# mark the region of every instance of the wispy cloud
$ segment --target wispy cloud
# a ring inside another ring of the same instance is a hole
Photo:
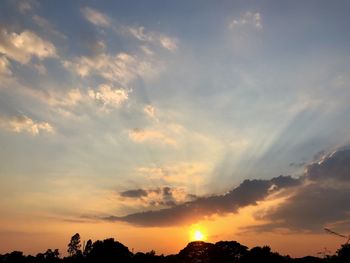
[[[177,145],[177,143],[175,139],[171,137],[163,131],[154,129],[141,129],[135,128],[131,130],[128,133],[129,138],[135,142],[139,143],[148,142],[158,143],[163,144],[175,146]]]
[[[146,105],[143,109],[144,113],[150,118],[155,120],[159,120],[158,119],[156,115],[156,110],[154,106],[150,105]]]
[[[0,75],[11,75],[12,73],[11,69],[10,68],[10,63],[6,57],[4,56],[0,56]]]
[[[81,10],[85,18],[91,23],[97,26],[104,27],[106,27],[110,26],[110,18],[106,15],[99,11],[93,8],[89,7],[85,7]]]
[[[177,41],[176,39],[165,36],[160,36],[159,40],[161,44],[164,48],[169,50],[171,51],[175,51],[177,48]]]
[[[19,115],[21,116],[7,117],[0,117],[0,126],[8,130],[10,130],[17,133],[26,132],[32,135],[37,135],[42,132],[52,133],[54,132],[54,128],[53,127],[50,123],[46,122],[38,122],[24,115]]]
[[[30,31],[24,31],[20,33],[13,32],[9,32],[5,29],[0,29],[0,53],[3,53],[7,57],[23,64],[28,63],[31,59],[34,56],[41,60],[46,58],[53,57],[57,57],[55,46],[49,41],[45,40],[40,37],[35,33]]]
[[[74,106],[78,103],[84,100],[84,96],[79,89],[72,89],[63,94],[51,93],[46,97],[42,98],[50,105],[55,106]]]
[[[55,29],[51,22],[46,19],[45,18],[38,15],[34,15],[32,18],[35,23],[41,28],[45,31],[52,35],[65,39],[66,39],[66,36],[62,33]]]
[[[229,28],[232,29],[238,28],[240,27],[249,26],[255,28],[256,30],[260,30],[263,28],[262,21],[262,15],[258,12],[254,13],[249,11],[247,11],[238,18],[232,19],[229,24]]]
[[[24,14],[32,10],[33,10],[33,5],[37,5],[38,4],[34,1],[25,0],[21,0],[20,2],[19,0],[17,7],[19,11],[23,14]]]
[[[137,57],[127,53],[119,53],[113,56],[108,54],[103,53],[93,57],[84,56],[76,58],[71,61],[64,61],[63,65],[67,68],[72,69],[80,76],[83,77],[87,77],[92,74],[100,76],[104,78],[109,81],[113,81],[125,86],[130,82],[139,76],[146,78],[152,78],[155,74],[156,76],[158,71],[155,65],[148,61]]]
[[[156,165],[138,167],[136,170],[139,175],[150,180],[174,185],[175,184],[182,184],[189,181],[198,184],[202,182],[203,176],[211,171],[211,167],[208,163],[196,162],[178,162],[174,163],[154,166]]]
[[[155,45],[158,45],[170,51],[174,51],[177,50],[178,46],[178,41],[176,38],[170,37],[160,33],[154,32],[146,32],[145,28],[142,26],[137,27],[129,26],[125,28],[127,29],[127,31],[133,36],[140,41],[147,42],[151,43]]]

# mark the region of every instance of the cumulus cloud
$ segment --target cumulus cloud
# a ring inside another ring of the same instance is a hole
[[[148,210],[144,212],[134,213],[124,216],[111,216],[104,219],[114,221],[124,221],[133,224],[144,226],[165,226],[187,224],[215,215],[220,215],[237,212],[239,208],[249,205],[256,205],[258,201],[262,200],[272,193],[285,188],[297,186],[300,181],[289,176],[280,176],[269,180],[247,180],[234,189],[223,195],[215,195],[207,197],[199,197],[194,200],[175,205],[171,207],[153,211]]]
[[[162,144],[173,145],[174,147],[177,143],[175,139],[171,137],[163,131],[154,129],[142,129],[134,128],[128,132],[129,138],[135,142],[140,143],[148,141],[154,142]]]
[[[76,58],[71,61],[64,61],[64,66],[69,69],[71,69],[77,73],[80,77],[86,77],[92,74],[97,75],[109,81],[116,82],[121,85],[125,86],[130,82],[140,76],[145,78],[150,77],[156,75],[157,71],[154,65],[150,62],[139,58],[130,54],[126,53],[119,53],[113,56],[108,54],[103,53],[96,56],[91,57],[83,56]]]
[[[4,54],[5,56],[18,62],[24,64],[28,63],[31,59],[34,56],[41,60],[51,57],[56,57],[56,49],[54,45],[50,42],[41,38],[33,32],[29,31],[24,31],[18,34],[14,32],[9,32],[5,29],[0,29],[0,53]]]
[[[326,154],[317,162],[307,165],[305,173],[301,178],[304,182],[301,186],[295,189],[285,202],[274,208],[259,215],[260,219],[269,221],[269,223],[254,227],[252,228],[258,231],[270,231],[277,228],[285,228],[298,231],[306,230],[311,231],[323,231],[323,227],[333,227],[341,229],[350,228],[350,222],[349,218],[350,212],[350,148],[344,148],[336,151],[330,154]]]
[[[245,12],[247,13],[242,14],[239,18],[233,19],[230,21],[229,26],[230,29],[233,29],[245,26],[249,26],[255,28],[256,30],[260,30],[263,28],[262,21],[262,17],[260,13],[259,12],[253,13],[249,11]]]
[[[81,10],[86,20],[93,24],[97,26],[103,27],[107,27],[110,26],[110,18],[106,15],[90,7],[85,7]]]
[[[28,117],[24,115],[20,115],[22,116],[17,116],[8,118],[4,117],[0,117],[0,122],[1,122],[0,126],[4,128],[12,131],[17,133],[26,132],[32,135],[37,135],[42,132],[53,133],[54,129],[50,123],[46,122],[37,122]]]
[[[105,84],[101,84],[98,88],[97,92],[91,89],[88,92],[89,97],[96,101],[100,103],[105,107],[119,107],[119,106],[127,101],[129,97],[129,93],[130,91],[124,89],[118,88],[113,88],[112,86]]]

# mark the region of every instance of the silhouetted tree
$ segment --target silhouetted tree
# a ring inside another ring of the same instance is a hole
[[[216,243],[209,253],[211,263],[212,262],[240,262],[240,260],[247,252],[248,248],[235,241],[221,241]]]
[[[71,256],[60,259],[58,249],[49,249],[44,253],[38,253],[35,257],[31,256],[24,256],[23,252],[15,251],[4,255],[0,255],[0,263],[252,263],[324,263],[350,263],[350,244],[343,244],[337,251],[335,255],[322,258],[318,257],[309,256],[293,259],[288,256],[282,256],[276,252],[272,252],[269,246],[259,247],[255,247],[249,250],[248,248],[235,241],[221,241],[214,244],[199,241],[191,242],[183,249],[178,254],[165,256],[156,254],[154,250],[146,253],[139,252],[135,254],[131,253],[127,247],[112,238],[94,242],[88,239],[83,254],[80,249],[80,236],[77,232],[72,238],[68,246],[68,251]]]
[[[337,250],[338,261],[336,262],[348,262],[346,263],[350,262],[350,244],[346,243],[348,244],[345,244],[341,245],[341,248]]]
[[[86,244],[84,250],[83,255],[86,256],[89,254],[90,254],[91,251],[93,246],[92,245],[92,241],[93,240],[89,239]]]
[[[6,254],[4,257],[4,262],[9,263],[24,263],[26,262],[26,258],[25,257],[21,251],[14,251],[9,254]]]
[[[188,244],[184,249],[180,251],[178,257],[179,255],[180,262],[193,263],[201,263],[210,262],[209,256],[209,252],[212,248],[214,245],[210,243],[208,243],[201,241],[196,241]]]
[[[157,256],[154,250],[150,250],[152,251],[145,253],[139,252],[134,255],[132,261],[134,263],[157,263],[166,262],[163,255],[159,256]]]
[[[111,238],[110,239],[106,239],[103,241],[99,241],[99,240],[93,243],[91,252],[90,252],[88,256],[87,255],[88,262],[96,262],[101,263],[99,262],[107,263],[112,262],[116,263],[121,262],[129,262],[132,257],[132,254],[127,247]]]
[[[271,248],[269,246],[266,246],[262,247],[255,247],[249,250],[249,253],[246,253],[242,258],[242,262],[246,263],[255,262],[265,262],[274,263],[285,262],[289,260],[289,258],[285,258],[280,255],[277,253],[271,252]]]
[[[69,245],[68,243],[68,248],[67,252],[68,252],[70,256],[76,256],[81,254],[81,249],[80,251],[81,245],[80,237],[79,233],[76,233],[76,234],[72,236]]]

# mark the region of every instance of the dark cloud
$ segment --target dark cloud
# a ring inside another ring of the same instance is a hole
[[[142,189],[131,189],[133,190],[128,190],[120,193],[120,196],[124,197],[133,198],[139,198],[145,196],[149,195],[148,194],[148,192],[146,190]]]
[[[165,226],[192,223],[215,214],[222,214],[235,212],[242,207],[255,204],[277,190],[289,188],[287,199],[280,205],[262,213],[257,213],[255,217],[271,223],[256,226],[252,226],[246,229],[257,231],[272,231],[278,228],[285,228],[297,231],[323,231],[323,227],[332,226],[339,230],[348,230],[350,226],[350,147],[345,147],[327,155],[324,151],[320,152],[315,156],[322,158],[310,164],[305,164],[306,170],[300,178],[293,178],[289,176],[281,176],[267,180],[246,180],[236,188],[225,194],[206,197],[197,197],[191,201],[174,205],[170,207],[154,211],[148,211],[130,214],[125,216],[111,216],[105,219],[112,221],[123,221],[137,225],[146,226]],[[172,188],[166,187],[161,189],[153,189],[162,193],[164,200],[171,200],[172,194]],[[138,189],[123,192],[124,195],[135,196],[143,196],[146,190]]]
[[[148,211],[130,214],[122,217],[114,216],[107,217],[106,219],[112,221],[123,221],[142,226],[160,226],[179,225],[193,222],[215,214],[222,214],[236,212],[240,208],[249,205],[254,205],[257,201],[262,200],[272,192],[277,191],[278,189],[300,185],[300,181],[289,176],[280,176],[269,180],[246,180],[236,188],[223,195],[217,195],[206,197],[197,198],[194,200],[155,211]],[[163,193],[168,194],[169,189],[163,189]]]
[[[350,148],[345,148],[328,155],[323,155],[322,160],[309,165],[302,179],[304,179],[304,184],[297,188],[294,194],[278,207],[265,214],[262,218],[271,222],[271,223],[256,227],[251,228],[262,231],[270,231],[277,228],[287,228],[292,230],[323,231],[323,228],[329,225],[340,230],[349,230],[350,224],[350,163]]]
[[[307,167],[307,172],[306,176],[311,180],[316,181],[328,180],[345,181],[350,182],[350,149],[343,149],[335,152],[329,155],[324,157],[320,162],[316,162],[312,164]]]
[[[289,164],[290,167],[294,167],[299,168],[304,166],[307,164],[304,162],[297,163],[293,162]]]
[[[141,199],[146,205],[157,207],[162,206],[166,207],[167,206],[173,206],[177,204],[181,201],[193,200],[196,196],[189,194],[185,193],[183,189],[167,187],[157,187],[159,188],[147,189],[133,189],[125,191],[119,193],[120,196],[124,198]],[[180,197],[184,199],[179,200],[179,195],[181,195]]]

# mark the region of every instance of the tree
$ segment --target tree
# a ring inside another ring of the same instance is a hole
[[[83,256],[86,256],[90,254],[93,247],[92,245],[92,241],[93,240],[89,239],[86,244],[84,250],[83,254],[85,255]]]
[[[69,244],[68,245],[68,249],[67,251],[71,257],[74,256],[80,255],[81,253],[80,247],[81,249],[80,237],[79,233],[77,233],[71,237],[71,240]]]
[[[339,258],[340,262],[350,262],[350,244],[346,243],[348,244],[345,244],[341,245],[341,248],[337,250],[338,260]]]
[[[87,258],[89,262],[106,263],[115,263],[120,262],[125,263],[130,261],[132,257],[132,253],[128,250],[128,248],[121,243],[117,241],[116,242],[113,238],[109,238],[102,241],[97,241],[93,243],[91,251],[87,257]]]

